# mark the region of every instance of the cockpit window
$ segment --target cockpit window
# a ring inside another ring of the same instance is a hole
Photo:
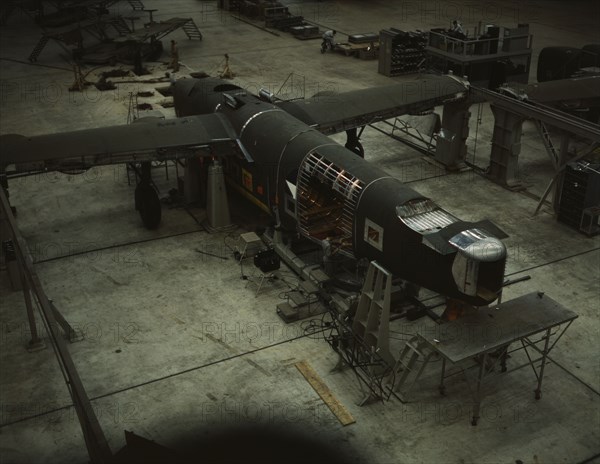
[[[435,232],[453,223],[458,221],[458,219],[439,207],[436,203],[429,199],[422,198],[409,201],[402,205],[396,207],[396,211],[399,218],[410,228],[419,233],[425,234]]]

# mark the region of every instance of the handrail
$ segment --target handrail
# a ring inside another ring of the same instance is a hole
[[[478,39],[473,38],[469,39],[461,39],[437,32],[429,31],[430,37],[428,42],[428,46],[449,53],[457,55],[475,55],[479,56],[494,55],[501,53],[507,53],[500,50],[495,53],[475,53],[475,45],[494,42],[500,45],[503,41],[528,38],[526,46],[518,50],[513,50],[513,52],[527,52],[531,51],[533,35],[528,33],[511,36],[497,37]],[[431,41],[432,35],[441,43],[447,44],[446,50],[444,50]]]

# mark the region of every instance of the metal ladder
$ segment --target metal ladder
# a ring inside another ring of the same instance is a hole
[[[139,118],[138,102],[138,98],[137,93],[129,92],[128,113],[127,120],[127,124],[131,124],[137,119]]]
[[[189,40],[194,39],[202,40],[202,35],[200,31],[194,21],[190,18],[182,27]]]
[[[392,275],[376,262],[372,261],[369,266],[364,284],[361,292],[357,309],[351,331],[369,347],[391,365],[394,365],[395,361],[390,351],[389,344],[389,326],[392,280]]]
[[[421,376],[434,352],[428,347],[427,343],[417,336],[413,336],[406,344],[399,357],[394,368],[394,374],[399,375],[398,380],[395,380],[393,388],[398,394],[403,402],[406,396]],[[417,370],[415,364],[420,360],[420,365]],[[409,385],[402,391],[405,384]],[[408,381],[412,374],[412,380]]]
[[[118,32],[119,36],[124,36],[130,33],[131,31],[130,27],[128,25],[122,16],[116,16],[112,18],[107,22]]]

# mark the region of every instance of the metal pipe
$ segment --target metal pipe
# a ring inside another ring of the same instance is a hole
[[[43,289],[39,277],[29,256],[25,251],[27,247],[25,242],[18,229],[7,198],[4,189],[0,188],[0,210],[8,224],[15,248],[17,259],[22,270],[23,277],[30,286],[37,298],[41,314],[46,324],[50,340],[55,348],[58,361],[62,368],[78,417],[90,459],[93,464],[103,464],[112,459],[112,454],[106,438],[102,430],[64,340],[59,332],[50,301]]]

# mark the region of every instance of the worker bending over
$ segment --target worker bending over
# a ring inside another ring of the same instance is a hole
[[[323,44],[324,46],[329,48],[329,49],[333,50],[334,46],[334,36],[336,35],[336,31],[334,30],[328,30],[322,35],[323,40]]]

